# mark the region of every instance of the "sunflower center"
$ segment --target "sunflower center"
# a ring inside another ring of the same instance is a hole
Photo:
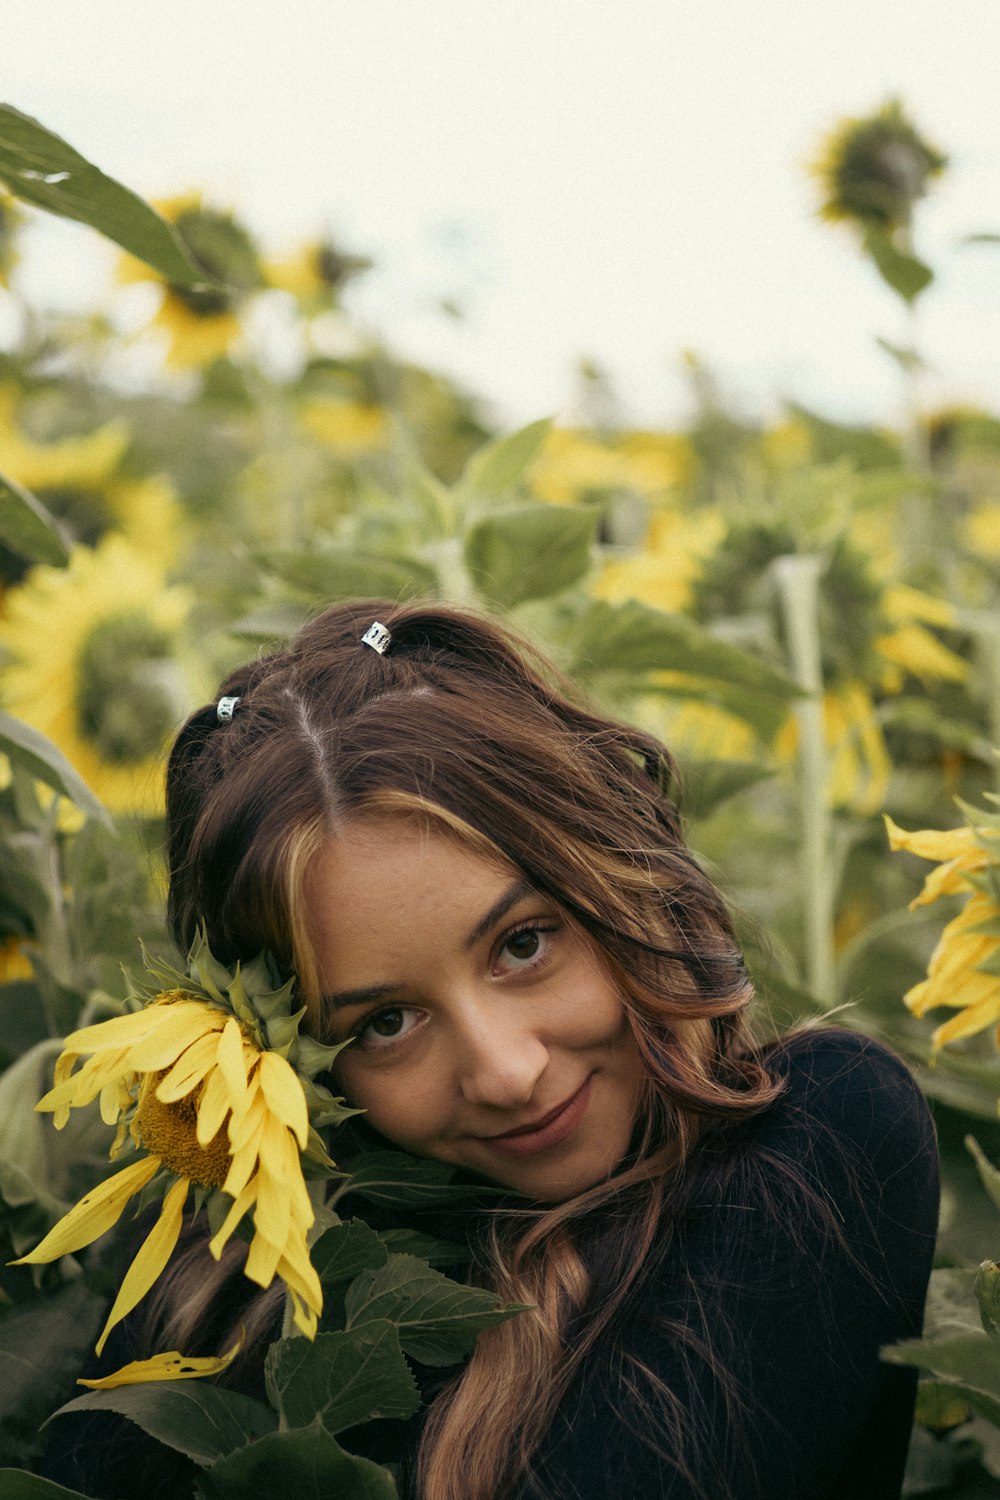
[[[92,742],[106,761],[119,764],[135,763],[158,751],[177,719],[178,709],[167,635],[140,611],[132,611],[99,622],[88,635],[77,658],[76,709],[80,736]]]
[[[201,1146],[196,1139],[196,1108],[199,1091],[178,1101],[163,1103],[156,1096],[155,1090],[164,1073],[151,1076],[143,1092],[136,1115],[136,1126],[143,1145],[152,1155],[159,1156],[174,1173],[206,1188],[222,1187],[230,1168],[230,1151],[227,1131],[224,1124],[206,1146]]]

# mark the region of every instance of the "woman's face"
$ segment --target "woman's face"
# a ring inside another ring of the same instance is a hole
[[[410,1152],[461,1166],[543,1202],[568,1198],[608,1176],[627,1151],[645,1075],[621,1002],[596,946],[548,898],[531,890],[517,867],[476,854],[456,839],[395,817],[370,817],[350,822],[314,862],[307,896],[329,1027],[335,1039],[355,1038],[337,1061],[337,1078],[346,1096],[390,1142]]]

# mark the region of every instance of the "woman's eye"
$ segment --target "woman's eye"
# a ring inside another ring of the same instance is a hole
[[[388,1045],[406,1036],[419,1021],[419,1014],[411,1007],[387,1007],[371,1015],[359,1026],[356,1033],[355,1044],[361,1047],[375,1048]]]
[[[545,928],[538,925],[530,925],[515,930],[503,939],[498,953],[497,968],[502,972],[515,972],[519,969],[529,968],[544,961],[551,945],[554,928]]]

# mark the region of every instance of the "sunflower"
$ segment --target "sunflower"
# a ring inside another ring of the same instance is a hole
[[[268,261],[264,266],[268,285],[289,293],[310,310],[329,306],[346,283],[355,276],[371,268],[372,262],[368,258],[345,253],[329,240],[309,242],[286,259]]]
[[[204,269],[210,281],[203,287],[182,286],[163,281],[148,265],[131,256],[123,256],[118,267],[120,281],[151,281],[163,287],[162,301],[152,323],[168,335],[167,364],[177,370],[201,369],[229,352],[240,333],[239,311],[247,293],[261,285],[261,270],[255,246],[246,230],[232,215],[204,205],[200,194],[190,193],[153,205],[174,225],[194,260]]]
[[[855,812],[865,816],[878,812],[887,795],[892,768],[876,707],[866,686],[858,679],[841,682],[824,692],[822,702],[824,739],[828,755],[827,801],[830,806]],[[790,763],[798,753],[799,733],[797,720],[790,714],[774,745],[779,759]]]
[[[205,1205],[214,1234],[208,1248],[215,1259],[249,1213],[254,1228],[243,1273],[265,1289],[278,1276],[287,1287],[296,1327],[312,1339],[322,1307],[322,1288],[309,1256],[307,1234],[315,1220],[303,1167],[323,1176],[334,1169],[316,1128],[352,1113],[313,1079],[338,1052],[298,1033],[302,1010],[293,1010],[293,980],[279,987],[274,966],[266,954],[232,971],[215,962],[201,933],[191,950],[187,976],[161,965],[151,971],[166,986],[134,996],[141,1008],[71,1033],[56,1064],[54,1085],[35,1108],[53,1113],[56,1128],[65,1126],[71,1109],[99,1099],[103,1121],[118,1126],[111,1157],[132,1145],[139,1157],[85,1195],[18,1264],[44,1264],[85,1247],[115,1225],[133,1197],[162,1194],[161,1213],[126,1273],[96,1346],[99,1355],[112,1329],[139,1303],[162,1273],[178,1241],[185,1207],[192,1196],[196,1211]]]
[[[930,960],[927,978],[910,989],[904,998],[909,1009],[919,1017],[940,1006],[957,1010],[961,1013],[938,1027],[931,1038],[935,1047],[972,1035],[1000,1021],[1000,816],[979,814],[976,827],[966,826],[950,831],[926,830],[908,833],[886,818],[890,847],[936,862],[938,866],[926,879],[921,893],[910,903],[911,909],[934,902],[944,895],[963,895],[967,898],[961,911],[945,927]]]
[[[848,118],[841,120],[823,144],[810,169],[822,193],[820,213],[828,221],[846,223],[864,231],[874,229],[890,236],[909,227],[915,202],[926,195],[930,181],[946,168],[948,159],[920,135],[906,115],[899,100],[890,100],[871,116],[862,119]]]
[[[0,623],[0,644],[13,658],[0,675],[0,689],[5,707],[53,739],[98,797],[112,810],[135,810],[145,805],[159,782],[162,745],[181,717],[187,692],[174,647],[191,602],[188,591],[165,584],[162,572],[123,538],[111,533],[94,550],[78,546],[67,569],[39,566],[5,596],[5,617]]]

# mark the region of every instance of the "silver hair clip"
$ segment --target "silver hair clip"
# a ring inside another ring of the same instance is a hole
[[[222,696],[218,702],[216,710],[216,714],[218,722],[228,722],[232,720],[236,706],[241,700],[239,696]]]
[[[391,643],[391,635],[388,629],[379,622],[375,621],[361,638],[361,642],[368,645],[381,655],[385,654]]]

